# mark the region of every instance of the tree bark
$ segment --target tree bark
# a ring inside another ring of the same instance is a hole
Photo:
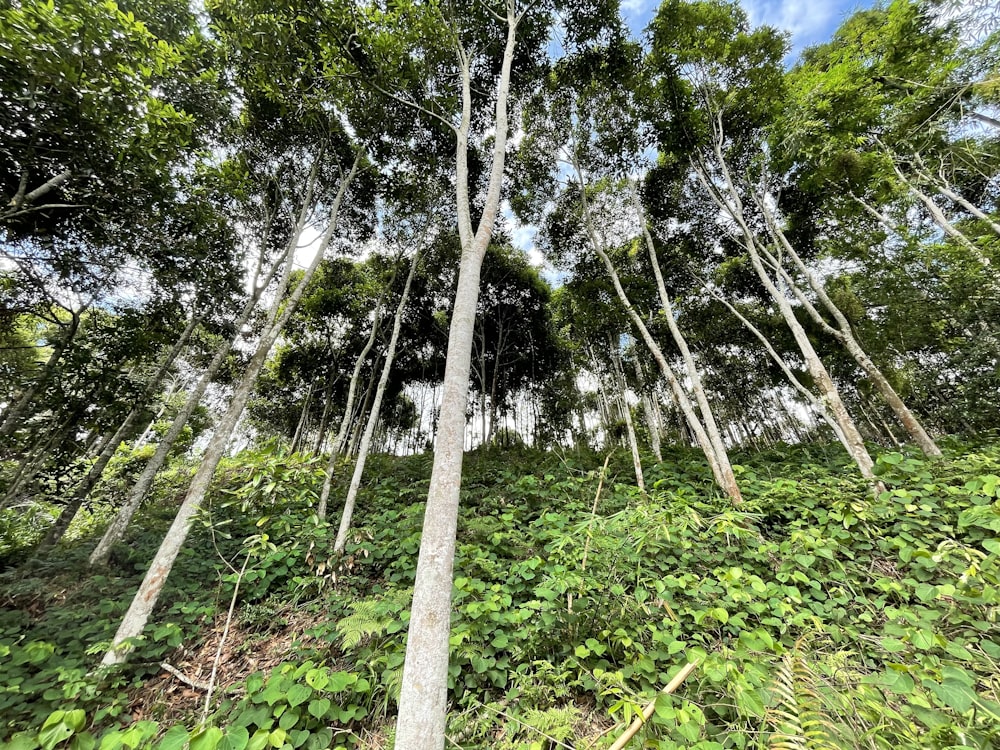
[[[380,294],[374,313],[374,317],[371,330],[365,345],[356,359],[349,386],[348,393],[341,422],[328,459],[321,493],[316,512],[319,519],[325,520],[335,472],[337,458],[343,455],[346,447],[347,435],[350,425],[355,417],[354,403],[361,370],[367,357],[374,345],[381,320],[383,295]]]
[[[268,315],[268,320],[273,321],[275,309],[285,293],[290,277],[297,239],[307,222],[313,192],[318,172],[318,165],[314,163],[305,190],[305,197],[291,238],[264,277],[260,279],[260,269],[263,263],[263,254],[272,227],[269,220],[261,246],[262,257],[254,273],[254,290],[234,322],[235,336],[221,343],[205,371],[181,408],[130,492],[129,496],[91,554],[88,563],[92,567],[106,565],[112,548],[123,536],[132,518],[151,488],[156,475],[165,463],[170,452],[207,389],[221,368],[245,325],[252,315],[263,293],[280,271],[281,275],[275,294],[276,301]]]
[[[810,390],[803,385],[785,361],[774,348],[769,339],[727,300],[714,292],[708,291],[712,296],[719,301],[760,341],[771,358],[778,366],[796,391],[805,398],[808,403],[821,414],[849,454],[851,450],[839,425],[823,401]]]
[[[358,454],[343,510],[340,524],[334,547],[334,553],[338,555],[344,551],[353,516],[355,505],[371,442],[379,417],[382,402],[391,371],[401,329],[403,316],[418,263],[420,250],[419,245],[411,261],[410,268],[394,318],[392,331],[374,398],[360,443]]]
[[[315,382],[311,381],[302,405],[300,412],[300,416],[291,442],[290,451],[293,453],[298,452],[301,444],[304,440],[304,435],[315,384]]]
[[[190,418],[197,408],[208,387],[220,370],[235,343],[235,339],[227,339],[220,344],[208,366],[191,392],[166,433],[158,443],[156,450],[133,485],[128,497],[108,527],[89,557],[88,565],[93,567],[106,565],[113,547],[123,536],[134,515],[150,490],[158,472],[165,464],[169,454]],[[264,284],[256,288],[254,293],[244,306],[234,323],[237,338],[243,327],[250,319],[263,291],[285,262],[285,254],[295,251],[290,242],[285,248],[282,256],[277,260]]]
[[[645,483],[640,454],[630,407],[626,399],[627,385],[617,348],[613,342],[609,342],[611,355],[618,387],[616,397],[616,401],[625,424],[627,440],[632,458],[637,486],[644,495],[646,491]]]
[[[996,291],[1000,290],[996,277],[996,273],[989,258],[962,232],[949,221],[944,212],[931,197],[925,193],[903,174],[901,170],[893,162],[893,170],[905,186],[918,200],[925,208],[936,225],[948,236],[957,242],[975,257],[985,272],[991,287]]]
[[[168,370],[184,347],[200,320],[199,316],[192,314],[183,332],[163,359],[138,400],[134,404],[116,431],[103,445],[93,465],[75,489],[69,502],[43,538],[38,548],[38,552],[43,551],[58,543],[66,532],[93,488],[100,479],[109,462],[116,452],[121,442],[127,438],[147,401],[155,394]]]
[[[349,173],[343,177],[331,206],[329,224],[322,236],[315,257],[284,304],[280,296],[275,298],[273,306],[281,311],[263,333],[246,371],[241,378],[228,407],[206,448],[203,458],[175,518],[149,568],[115,636],[111,647],[101,660],[104,665],[122,663],[130,652],[127,641],[140,635],[149,617],[189,531],[194,515],[199,509],[262,368],[273,345],[282,329],[294,312],[307,286],[319,265],[338,225],[339,210],[345,194],[358,168],[360,151]],[[301,227],[290,244],[293,249],[301,232]]]
[[[518,21],[514,0],[508,0],[506,41],[497,88],[493,152],[487,191],[477,232],[472,233],[468,139],[472,120],[471,59],[459,43],[456,50],[461,68],[462,117],[456,132],[456,201],[462,253],[450,327],[440,417],[420,547],[400,695],[395,744],[396,750],[442,750],[445,740],[452,581],[461,482],[472,345],[482,263],[493,232],[499,206],[508,133],[507,106]]]
[[[577,173],[581,188],[581,200],[583,211],[585,228],[593,249],[599,257],[606,269],[621,303],[660,368],[661,372],[670,386],[679,407],[698,444],[705,456],[716,482],[722,490],[728,492],[729,484],[720,466],[710,439],[690,400],[659,347],[641,318],[634,308],[623,287],[613,263],[603,247],[603,242],[597,233],[586,196],[586,184],[582,170],[574,158],[574,167]]]
[[[312,452],[313,456],[318,456],[321,451],[324,441],[329,423],[329,417],[332,406],[332,391],[336,380],[331,371],[328,375],[326,385],[323,396],[324,403],[317,436],[312,448]]]
[[[877,491],[884,489],[882,483],[874,476],[874,463],[854,422],[845,406],[831,377],[817,354],[786,296],[780,291],[765,269],[757,245],[758,239],[746,222],[742,203],[717,139],[714,144],[719,170],[725,182],[724,193],[715,188],[703,165],[696,166],[697,174],[709,193],[718,204],[737,224],[755,271],[782,315],[793,336],[825,404],[838,424],[844,436],[844,444],[863,477],[870,482]]]
[[[80,411],[74,411],[64,422],[57,427],[53,427],[43,440],[38,440],[34,447],[20,463],[17,471],[10,481],[3,497],[0,501],[0,509],[8,507],[16,501],[23,490],[35,477],[43,467],[46,457],[52,452],[53,448],[58,447],[70,432],[80,416]]]
[[[637,381],[643,412],[650,438],[650,446],[659,463],[663,461],[660,440],[659,429],[653,407],[652,400],[646,387],[644,373],[638,355],[638,350],[632,358]]]
[[[725,443],[721,435],[712,410],[703,387],[700,371],[688,346],[687,342],[674,317],[671,301],[666,289],[652,237],[648,229],[647,223],[635,185],[630,183],[633,199],[652,267],[663,312],[672,336],[682,356],[690,383],[700,410],[702,421],[723,480],[723,489],[735,504],[742,501],[742,496],[732,468]]]
[[[951,189],[945,180],[941,179],[935,179],[928,174],[922,171],[918,173],[922,178],[935,187],[935,189],[947,198],[960,206],[970,214],[988,225],[994,233],[1000,235],[1000,224],[974,204],[967,200],[960,194],[956,191]]]
[[[66,349],[73,341],[78,331],[84,309],[79,311],[70,311],[71,317],[68,327],[63,337],[55,344],[49,358],[43,366],[41,372],[34,382],[20,394],[18,398],[6,411],[0,419],[0,439],[7,439],[16,431],[23,419],[28,408],[39,389],[47,383]]]
[[[760,203],[770,229],[825,308],[833,317],[838,327],[831,327],[809,303],[805,305],[810,315],[844,347],[876,387],[910,437],[927,457],[939,457],[943,454],[929,435],[858,341],[849,322],[844,314],[828,295],[823,285],[808,268],[789,241],[765,202]],[[790,285],[794,286],[793,280],[786,276]]]

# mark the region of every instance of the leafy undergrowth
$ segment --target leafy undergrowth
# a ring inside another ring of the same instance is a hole
[[[884,454],[877,465],[888,491],[875,498],[836,452],[812,445],[741,457],[737,470],[746,501],[735,509],[713,493],[703,459],[678,449],[661,464],[646,463],[647,496],[635,488],[626,455],[613,455],[600,497],[594,502],[604,456],[481,452],[467,457],[454,592],[449,746],[467,748],[607,748],[684,665],[695,660],[697,668],[671,697],[662,693],[631,748],[988,748],[1000,745],[1000,446],[976,447],[954,443],[940,462],[900,453]],[[230,459],[164,593],[161,606],[126,669],[94,670],[176,504],[176,484],[164,485],[106,571],[81,576],[92,537],[84,534],[45,559],[26,562],[10,551],[0,582],[0,734],[15,750],[182,750],[307,750],[389,747],[430,458],[374,458],[346,557],[331,558],[333,530],[310,515],[322,478],[319,462],[264,449]],[[237,607],[221,650],[229,603],[238,580]]]

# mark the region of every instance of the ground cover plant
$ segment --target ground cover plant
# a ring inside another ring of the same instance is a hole
[[[522,448],[476,451],[467,458],[452,617],[449,740],[462,748],[609,747],[651,700],[655,709],[629,747],[688,748],[990,748],[1000,741],[1000,447],[952,442],[939,461],[900,451],[881,453],[876,467],[886,490],[875,496],[833,446],[810,444],[739,456],[736,466],[745,501],[736,507],[712,490],[701,454],[677,448],[646,466],[647,492],[638,491],[625,451],[602,455],[542,453]],[[30,528],[8,536],[24,542],[5,549],[0,620],[0,735],[11,750],[266,749],[387,746],[399,688],[429,456],[375,457],[345,557],[331,556],[334,531],[313,514],[323,475],[315,460],[271,446],[229,458],[128,667],[95,669],[147,556],[168,520],[175,490],[168,480],[100,575],[79,575],[93,538],[79,535],[42,557],[27,559]],[[657,693],[690,661],[698,665],[672,696]]]

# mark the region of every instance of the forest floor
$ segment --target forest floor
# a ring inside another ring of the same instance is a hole
[[[875,496],[833,446],[805,445],[735,456],[745,503],[735,507],[714,493],[705,461],[693,451],[673,449],[661,464],[645,457],[647,493],[638,491],[626,452],[614,453],[601,483],[603,455],[539,453],[524,449],[476,451],[466,458],[453,605],[449,746],[465,748],[607,748],[654,698],[653,713],[630,746],[666,748],[992,748],[1000,744],[1000,445],[952,442],[943,460],[929,461],[911,452],[882,452],[877,468],[888,491]],[[106,570],[86,572],[86,557],[135,468],[127,458],[118,461],[99,499],[60,548],[31,560],[30,549],[46,514],[0,516],[0,739],[10,750],[183,750],[313,750],[389,747],[431,457],[375,457],[370,466],[347,554],[339,560],[330,554],[335,526],[317,522],[311,510],[322,481],[321,460],[261,448],[229,458],[172,574],[155,615],[125,668],[95,669],[170,519],[191,466],[177,465],[165,476]],[[659,692],[686,664],[697,665],[672,696]],[[349,467],[343,466],[334,498],[342,495]],[[233,618],[226,618],[237,582],[239,586]]]

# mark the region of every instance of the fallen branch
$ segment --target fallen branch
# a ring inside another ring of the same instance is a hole
[[[610,750],[622,750],[639,730],[654,713],[657,696],[643,709],[641,717],[637,717],[628,728],[611,747]],[[696,667],[697,662],[690,662],[661,690],[661,694],[671,694],[676,690]]]
[[[207,691],[210,689],[208,684],[190,678],[185,675],[179,670],[166,662],[161,662],[160,667],[183,683],[189,686],[200,690]]]

